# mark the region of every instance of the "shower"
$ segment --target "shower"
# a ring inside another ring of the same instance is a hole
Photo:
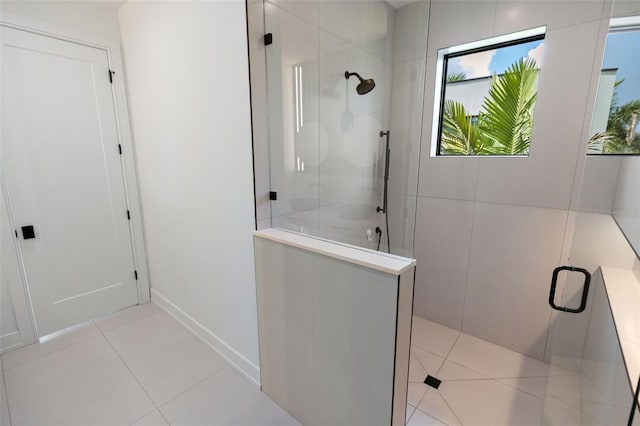
[[[353,72],[345,71],[345,77],[347,80],[352,76],[356,76],[360,82],[356,88],[357,94],[362,95],[367,94],[375,88],[375,81],[372,79],[364,79],[357,73]]]

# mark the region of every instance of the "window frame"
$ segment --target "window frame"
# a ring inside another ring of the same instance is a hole
[[[609,24],[609,28],[607,32],[607,38],[610,34],[631,31],[636,31],[640,30],[640,17],[636,16],[630,16],[628,17],[624,17],[610,18]],[[587,146],[585,155],[588,157],[596,157],[600,156],[605,157],[627,157],[640,156],[640,153],[623,153],[619,152],[615,153],[590,153]],[[595,103],[594,106],[594,110],[590,118],[592,124],[595,113]],[[603,61],[606,51],[606,42],[603,53]],[[599,72],[605,71],[607,69],[600,69]]]
[[[448,59],[493,49],[515,45],[538,40],[544,40],[546,33],[546,25],[525,30],[506,34],[437,50],[433,113],[432,118],[432,130],[430,152],[430,157],[447,158],[477,158],[481,157],[498,158],[526,158],[530,155],[444,155],[440,154],[442,123],[443,119],[442,112],[444,108],[447,70]]]

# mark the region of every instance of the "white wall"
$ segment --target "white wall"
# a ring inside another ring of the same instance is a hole
[[[259,382],[257,322],[252,234],[254,227],[254,208],[245,6],[242,0],[200,2],[128,2],[120,10],[120,21],[127,74],[144,218],[152,296],[188,324],[255,382]]]
[[[36,28],[54,34],[72,37],[76,34],[87,34],[96,37],[119,40],[120,35],[116,2],[110,7],[108,2],[82,1],[13,1],[4,1],[0,4],[1,18],[16,24],[20,24],[32,27],[35,22]]]
[[[418,262],[415,297],[415,312],[422,316],[536,358],[543,358],[551,314],[547,301],[551,274],[555,266],[567,261],[568,247],[564,246],[570,203],[575,192],[574,181],[578,164],[584,155],[584,138],[590,124],[595,92],[592,76],[595,68],[599,71],[608,10],[602,1],[565,1],[543,2],[511,1],[450,1],[434,0],[431,5],[427,60],[427,73],[415,251]],[[547,25],[544,64],[540,73],[531,152],[527,158],[472,158],[430,157],[431,130],[437,49],[534,27]]]

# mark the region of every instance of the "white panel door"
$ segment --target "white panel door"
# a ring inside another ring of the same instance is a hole
[[[0,159],[7,181],[8,193],[17,230],[38,333],[42,336],[137,303],[138,298],[129,225],[114,106],[108,71],[108,55],[104,50],[2,26],[2,85],[1,136]],[[35,238],[25,239],[21,227],[34,225]]]

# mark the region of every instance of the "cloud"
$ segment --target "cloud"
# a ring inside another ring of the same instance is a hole
[[[544,43],[541,43],[536,47],[528,52],[528,57],[536,61],[538,67],[541,67],[543,62],[544,52]]]
[[[492,74],[489,68],[492,59],[496,52],[496,49],[463,56],[459,58],[461,67],[468,78],[486,77]]]

